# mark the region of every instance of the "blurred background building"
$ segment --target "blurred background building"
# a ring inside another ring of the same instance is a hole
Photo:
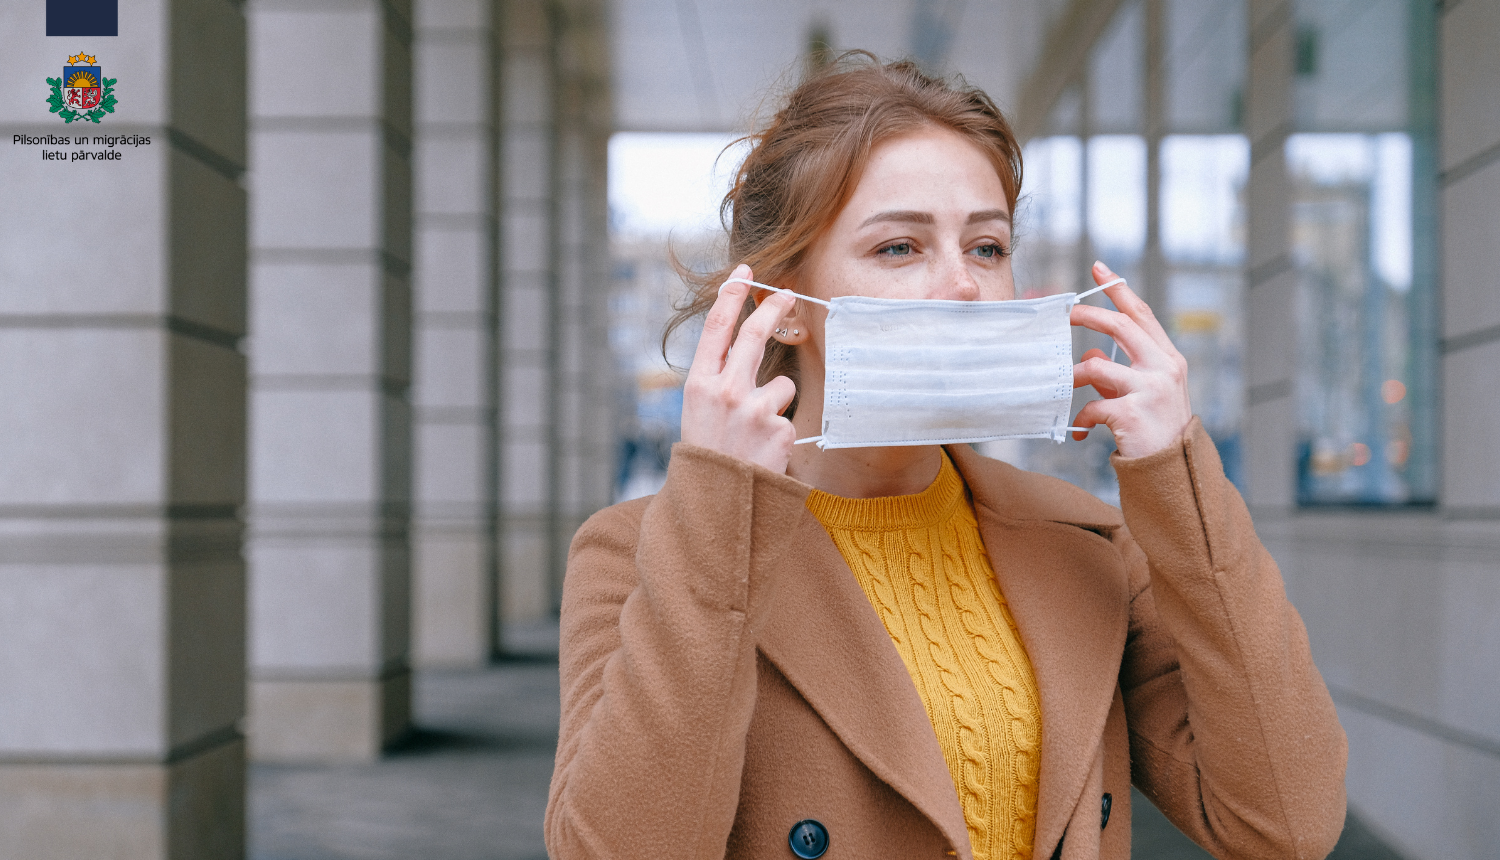
[[[0,121],[6,136],[63,133],[40,82],[80,48],[118,79],[119,109],[87,132],[149,136],[117,162],[53,163],[18,141],[0,155],[0,857],[228,858],[245,854],[246,763],[370,762],[412,731],[413,680],[553,643],[566,545],[581,520],[607,503],[656,491],[676,436],[691,329],[663,347],[660,330],[683,289],[667,255],[700,270],[723,262],[718,203],[739,155],[734,143],[808,67],[850,47],[964,76],[996,97],[1026,142],[1016,264],[1023,295],[1079,290],[1099,257],[1145,294],[1190,361],[1193,401],[1283,570],[1350,738],[1350,809],[1407,860],[1481,860],[1500,848],[1500,459],[1489,450],[1500,404],[1485,368],[1500,360],[1500,293],[1487,284],[1500,256],[1500,0],[292,0],[120,0],[118,37],[46,37],[43,1],[0,7]],[[986,452],[1117,500],[1105,431],[1082,443],[991,443]]]

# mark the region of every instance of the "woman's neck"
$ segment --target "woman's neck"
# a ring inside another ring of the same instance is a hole
[[[808,444],[795,447],[787,469],[790,476],[827,493],[848,498],[869,498],[915,494],[926,490],[937,477],[941,464],[940,446],[924,446],[834,449],[822,450]]]

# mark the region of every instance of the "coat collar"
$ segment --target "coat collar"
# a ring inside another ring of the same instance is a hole
[[[1068,485],[981,457],[964,445],[947,448],[973,497],[981,535],[1035,671],[1042,707],[1042,750],[1036,840],[1039,855],[1058,842],[1076,805],[1097,752],[1118,675],[1128,620],[1128,590],[1124,568],[1113,545],[1103,537],[1124,524],[1119,511]],[[785,555],[793,569],[783,582],[800,584],[775,595],[759,648],[816,711],[854,755],[928,817],[963,856],[972,856],[957,794],[922,702],[889,636],[833,542],[811,512],[804,515],[792,537],[796,550]]]

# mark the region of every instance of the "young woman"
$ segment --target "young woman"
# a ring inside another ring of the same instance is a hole
[[[753,145],[725,202],[734,269],[703,278],[690,313],[707,313],[685,386],[682,431],[661,493],[600,512],[576,535],[562,600],[562,728],[545,825],[553,857],[1128,858],[1131,784],[1138,786],[1181,829],[1220,858],[1323,858],[1343,826],[1345,739],[1277,570],[1188,402],[1185,362],[1149,309],[1123,282],[1106,289],[1118,312],[1077,304],[1070,321],[1114,337],[1131,362],[1127,367],[1092,349],[1073,370],[1075,386],[1092,385],[1101,395],[1073,419],[1077,427],[1109,426],[1118,444],[1119,510],[1065,483],[977,456],[967,445],[833,448],[793,444],[823,426],[827,313],[819,304],[747,285],[750,278],[823,301],[842,296],[1000,303],[1014,298],[1010,251],[1021,173],[1018,143],[988,96],[866,57],[849,58],[797,88]],[[1096,263],[1097,284],[1115,279]]]

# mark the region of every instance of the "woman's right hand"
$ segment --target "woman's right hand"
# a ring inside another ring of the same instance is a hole
[[[784,473],[788,464],[796,433],[791,422],[781,415],[796,395],[795,383],[781,375],[759,387],[755,382],[766,344],[779,320],[791,310],[796,298],[777,292],[764,299],[735,334],[735,324],[750,288],[741,282],[725,285],[705,318],[702,333],[684,385],[681,440]],[[750,267],[740,264],[730,277],[752,280]]]

